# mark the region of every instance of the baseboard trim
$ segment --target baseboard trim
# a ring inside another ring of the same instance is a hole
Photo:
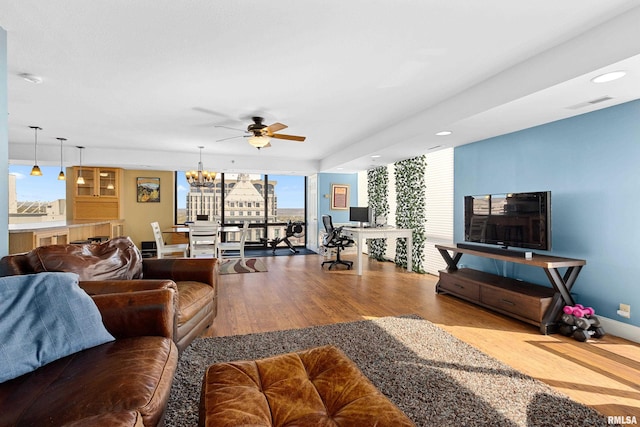
[[[612,319],[604,317],[598,315],[597,317],[600,321],[602,326],[607,334],[614,335],[640,344],[640,327],[635,326]]]

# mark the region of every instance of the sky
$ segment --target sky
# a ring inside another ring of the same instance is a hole
[[[66,199],[66,181],[61,181],[57,179],[60,169],[59,167],[49,166],[40,166],[43,175],[38,177],[30,175],[32,166],[18,165],[9,165],[9,174],[16,175],[16,189],[18,201],[32,201],[47,202],[59,199]]]
[[[53,166],[40,166],[44,176],[36,177],[30,176],[31,166],[17,165],[9,165],[9,173],[16,176],[16,188],[18,201],[35,201],[46,202],[66,198],[66,186],[65,181],[56,180],[61,168]],[[276,190],[279,208],[304,208],[304,176],[276,175],[270,175],[268,179],[277,181]],[[178,208],[186,208],[186,197],[189,187],[183,173],[178,173]],[[232,173],[225,176],[235,178]],[[261,174],[254,177],[261,178]]]

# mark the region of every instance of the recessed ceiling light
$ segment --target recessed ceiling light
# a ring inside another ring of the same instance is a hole
[[[623,77],[626,75],[626,71],[614,71],[597,76],[591,79],[591,82],[596,83],[603,83],[613,81]]]
[[[42,83],[42,78],[38,76],[27,73],[23,73],[19,74],[20,77],[27,81],[35,84],[39,84]]]
[[[440,136],[447,136],[452,134],[452,131],[445,130],[447,131],[441,131],[436,133],[435,135]]]
[[[371,157],[372,159],[379,158],[382,156],[380,155],[372,155]]]

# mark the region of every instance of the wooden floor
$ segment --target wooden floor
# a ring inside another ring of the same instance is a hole
[[[206,336],[222,336],[287,329],[406,314],[416,314],[436,324],[462,340],[518,370],[546,383],[576,400],[610,416],[636,416],[640,421],[640,345],[608,335],[601,339],[582,343],[560,335],[542,336],[536,327],[478,307],[452,297],[435,294],[436,276],[405,272],[392,263],[367,260],[363,276],[357,276],[353,270],[328,271],[319,267],[323,257],[318,255],[261,257],[269,269],[267,273],[220,275],[218,316]]]

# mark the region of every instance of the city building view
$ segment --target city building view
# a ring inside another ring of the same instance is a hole
[[[65,188],[64,181],[57,181],[57,169],[54,174],[49,174],[55,177],[51,187],[46,185],[40,186],[33,184],[28,185],[29,189],[23,189],[22,197],[18,197],[18,180],[23,184],[27,181],[22,179],[29,174],[30,167],[11,167],[8,177],[9,188],[8,195],[8,206],[9,224],[19,224],[62,221],[66,220],[66,207]],[[36,195],[38,186],[42,194]],[[47,167],[42,166],[43,170]]]
[[[247,220],[250,224],[250,232],[246,239],[249,244],[263,244],[272,240],[285,237],[289,221],[304,223],[304,177],[281,177],[289,182],[298,181],[297,192],[297,197],[293,196],[293,200],[298,200],[299,207],[278,207],[278,181],[269,177],[266,181],[264,176],[252,176],[248,174],[239,174],[225,177],[216,179],[211,187],[202,187],[189,186],[189,190],[186,196],[186,204],[184,209],[179,208],[176,214],[176,223],[195,221],[200,218],[226,224],[242,224]],[[303,235],[289,236],[289,241],[295,246],[306,244]],[[239,237],[233,233],[229,233],[228,238],[235,241]],[[288,206],[291,206],[292,195],[288,195]]]

